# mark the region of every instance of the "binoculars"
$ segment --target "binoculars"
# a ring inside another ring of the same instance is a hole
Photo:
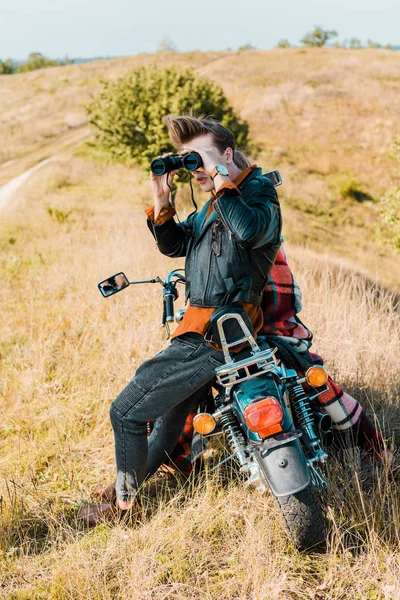
[[[177,154],[162,158],[154,159],[151,163],[150,168],[153,173],[159,176],[176,169],[184,168],[189,171],[193,171],[203,166],[203,162],[201,156],[196,152],[192,152],[182,155]]]

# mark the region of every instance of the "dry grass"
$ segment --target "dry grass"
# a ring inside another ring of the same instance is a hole
[[[86,535],[74,520],[78,504],[91,498],[91,491],[98,482],[108,483],[114,476],[112,432],[108,417],[108,406],[141,362],[165,346],[160,327],[161,290],[156,286],[139,286],[106,300],[96,290],[97,281],[121,269],[132,278],[161,275],[183,263],[160,256],[146,228],[142,211],[149,199],[149,187],[135,170],[107,165],[99,157],[67,156],[46,166],[19,192],[3,219],[0,233],[1,311],[0,387],[2,414],[0,429],[0,488],[3,499],[0,517],[0,597],[16,600],[47,599],[129,599],[324,600],[398,600],[400,596],[399,478],[374,464],[359,465],[357,457],[349,455],[342,463],[331,461],[328,490],[324,502],[331,520],[328,554],[305,556],[294,550],[284,535],[273,500],[247,491],[229,471],[204,475],[200,480],[184,482],[163,476],[144,489],[146,514],[143,525],[135,529],[102,526]],[[387,440],[400,439],[400,323],[395,293],[378,288],[343,264],[299,246],[287,245],[288,256],[305,294],[303,320],[315,331],[315,343],[336,378],[360,398],[371,417],[375,414]]]
[[[266,170],[280,168],[284,181],[281,196],[285,208],[286,232],[292,243],[305,244],[317,251],[343,256],[387,284],[399,286],[397,262],[382,244],[378,233],[379,211],[376,201],[400,176],[395,163],[388,156],[393,138],[400,135],[397,107],[400,86],[399,53],[380,50],[303,49],[276,49],[272,51],[189,53],[166,53],[138,56],[60,67],[0,78],[0,185],[37,162],[60,151],[63,147],[87,136],[86,119],[83,104],[100,89],[100,80],[120,76],[136,66],[150,64],[191,66],[221,84],[234,107],[250,124],[252,136],[262,149],[258,161]],[[361,202],[340,192],[343,180],[355,181],[368,196],[359,196]]]

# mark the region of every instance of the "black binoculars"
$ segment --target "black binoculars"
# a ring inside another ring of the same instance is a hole
[[[182,155],[177,154],[162,158],[154,159],[151,163],[150,168],[153,173],[159,176],[176,169],[184,168],[189,171],[193,171],[203,166],[203,162],[201,156],[196,152],[192,152]]]

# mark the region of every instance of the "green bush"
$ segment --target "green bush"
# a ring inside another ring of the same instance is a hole
[[[33,52],[29,54],[27,61],[16,69],[16,72],[27,72],[35,70],[54,66],[58,66],[68,64],[72,61],[67,60],[65,61],[58,61],[51,59],[46,58],[44,55],[38,52]]]
[[[15,70],[15,66],[12,60],[11,59],[7,59],[4,61],[0,60],[0,75],[5,74],[12,74]]]
[[[252,50],[256,50],[257,48],[250,43],[246,43],[246,44],[239,46],[237,51],[240,52],[248,51]]]
[[[333,37],[337,37],[338,33],[334,30],[323,30],[321,26],[316,26],[313,32],[307,34],[300,40],[303,45],[309,47],[323,47],[327,42],[327,41]]]
[[[290,48],[291,46],[290,41],[289,43],[288,39],[281,39],[278,43],[276,47],[279,48]]]
[[[400,187],[395,186],[386,193],[380,201],[380,213],[383,224],[383,226],[380,230],[386,242],[396,251],[400,251]],[[393,143],[393,148],[390,157],[400,163],[400,139],[395,139]]]
[[[342,174],[337,177],[333,183],[333,188],[337,195],[342,199],[349,199],[354,200],[360,203],[369,200],[373,200],[372,196],[367,193],[363,188],[363,185],[356,179],[352,175]]]
[[[174,67],[163,69],[152,67],[141,67],[114,82],[106,81],[102,92],[86,106],[87,113],[96,133],[96,144],[114,158],[127,164],[137,164],[148,171],[151,160],[163,153],[174,150],[168,137],[167,127],[162,121],[162,117],[172,114],[210,115],[232,131],[235,135],[238,147],[246,152],[249,143],[247,123],[239,120],[227,100],[221,87],[207,78],[196,75],[192,69],[178,70]]]
[[[396,186],[385,194],[380,203],[380,213],[383,221],[386,226],[385,228],[385,232],[387,240],[394,250],[400,250],[400,188]]]
[[[353,37],[350,39],[349,46],[350,49],[360,49],[362,48],[362,44],[360,40],[358,38],[354,37]]]

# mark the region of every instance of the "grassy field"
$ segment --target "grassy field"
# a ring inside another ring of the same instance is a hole
[[[164,274],[183,263],[160,256],[145,226],[143,210],[151,201],[149,184],[137,170],[110,164],[77,141],[87,133],[81,104],[96,87],[101,76],[114,76],[155,57],[143,56],[0,78],[2,98],[12,93],[16,101],[2,104],[0,119],[14,122],[15,129],[1,135],[3,183],[38,159],[56,154],[56,158],[33,176],[2,213],[0,231],[0,341],[0,497],[0,597],[14,600],[55,599],[292,600],[398,600],[400,596],[400,476],[373,462],[360,464],[356,454],[329,464],[329,488],[324,498],[330,529],[327,554],[305,555],[294,550],[285,536],[272,498],[244,489],[228,469],[185,482],[166,474],[156,477],[142,491],[146,517],[139,528],[101,526],[87,534],[76,522],[77,506],[91,499],[94,485],[114,480],[113,443],[107,408],[141,362],[166,346],[161,327],[161,298],[158,286],[141,286],[104,300],[97,291],[97,282],[122,269],[133,279]],[[280,167],[286,183],[281,192],[288,258],[304,292],[303,320],[315,333],[315,351],[322,353],[333,376],[361,401],[390,444],[400,443],[400,327],[397,292],[400,282],[397,259],[380,245],[374,230],[377,217],[376,199],[398,175],[387,154],[399,124],[394,115],[399,55],[385,51],[283,51],[162,56],[162,60],[190,64],[222,83],[233,103],[249,121],[257,141],[265,143],[260,163],[267,168]],[[339,178],[342,168],[374,198],[360,203],[341,196]],[[315,212],[331,202],[336,211],[331,218]],[[72,127],[64,121],[67,110],[83,119]]]
[[[294,243],[307,245],[318,251],[337,255],[389,285],[400,285],[396,262],[381,242],[378,199],[395,182],[400,183],[399,166],[388,157],[394,138],[400,135],[397,106],[400,87],[400,54],[392,51],[376,50],[306,49],[302,48],[267,51],[191,53],[159,53],[60,67],[0,78],[0,185],[27,168],[88,136],[84,103],[101,88],[101,79],[115,78],[140,65],[157,64],[161,66],[174,63],[183,67],[191,67],[222,85],[232,105],[249,123],[253,138],[262,149],[257,161],[267,170],[279,167],[285,183],[281,196],[285,209],[286,233]]]

